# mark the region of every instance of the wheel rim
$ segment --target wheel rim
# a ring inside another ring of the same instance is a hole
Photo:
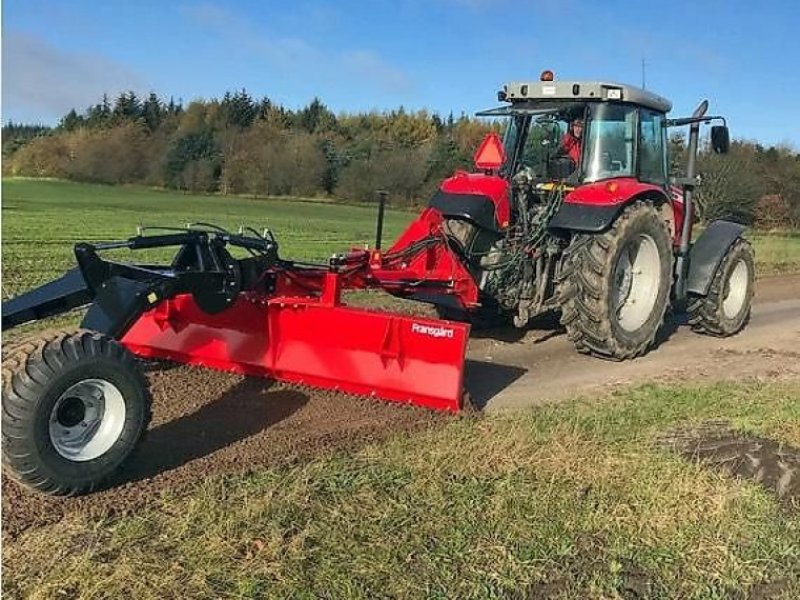
[[[93,460],[108,451],[120,437],[124,426],[126,410],[122,394],[116,386],[110,382],[102,379],[85,379],[71,386],[58,398],[51,412],[49,427],[50,440],[57,453],[69,460],[79,462]]]
[[[740,259],[734,268],[728,280],[727,290],[723,302],[723,312],[726,318],[733,319],[739,315],[746,301],[748,282],[748,270],[746,262]]]
[[[639,329],[647,322],[657,301],[661,278],[660,260],[658,247],[654,239],[645,233],[627,243],[618,257],[614,272],[613,304],[619,325],[626,331],[633,332]]]

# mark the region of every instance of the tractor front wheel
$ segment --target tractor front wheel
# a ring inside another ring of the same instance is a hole
[[[721,337],[731,336],[742,330],[749,320],[755,284],[754,254],[750,243],[740,237],[733,244],[724,257],[715,274],[706,296],[690,294],[688,308],[688,320],[694,332]]]
[[[625,209],[608,230],[599,234],[576,234],[564,254],[558,280],[559,297],[562,310],[561,322],[578,351],[616,360],[630,359],[645,353],[652,344],[662,323],[669,299],[672,267],[672,249],[668,231],[655,206],[645,202],[636,202]]]
[[[2,421],[2,459],[7,472],[22,484],[39,492],[52,495],[76,495],[92,491],[117,470],[142,438],[151,417],[151,400],[145,380],[131,354],[115,340],[94,331],[55,333],[30,340],[15,346],[3,362]]]

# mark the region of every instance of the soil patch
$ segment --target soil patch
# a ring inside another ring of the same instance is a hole
[[[562,559],[562,567],[566,568],[568,575],[534,583],[510,596],[516,600],[554,600],[566,597],[583,597],[589,593],[582,589],[587,581],[591,581],[596,575],[601,579],[608,574],[609,564],[598,557],[597,551],[593,552],[587,547],[577,555]],[[635,600],[663,595],[663,589],[658,579],[638,565],[628,560],[624,560],[616,566],[619,570],[616,589],[616,597],[626,600]],[[578,540],[577,547],[585,546],[585,541]]]
[[[756,481],[776,496],[782,506],[794,510],[800,510],[800,449],[768,439],[736,431],[726,421],[709,421],[692,428],[675,429],[659,437],[658,444],[663,447],[667,447],[690,460],[696,461],[733,476]]]
[[[421,409],[278,384],[268,380],[167,363],[155,363],[146,368],[153,395],[153,421],[145,439],[126,467],[104,490],[79,498],[54,498],[36,495],[2,476],[3,539],[12,539],[27,528],[56,522],[69,512],[81,511],[98,518],[128,513],[158,498],[166,491],[180,491],[208,477],[290,464],[340,450],[352,450],[399,433],[420,430],[453,418]]]

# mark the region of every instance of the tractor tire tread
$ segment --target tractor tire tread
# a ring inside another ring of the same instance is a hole
[[[565,251],[556,281],[561,309],[561,323],[567,331],[567,337],[574,345],[578,352],[613,360],[632,359],[645,353],[653,344],[659,327],[654,328],[646,338],[634,346],[624,346],[614,337],[610,320],[605,317],[604,303],[609,294],[610,279],[606,274],[615,246],[615,240],[621,236],[628,223],[643,212],[652,212],[653,217],[658,218],[657,212],[649,202],[637,201],[625,208],[609,229],[600,234],[576,234]],[[661,311],[656,320],[661,324],[668,305],[668,299],[655,309]],[[666,227],[663,234],[668,239]]]
[[[745,301],[747,305],[746,313],[740,323],[731,327],[724,318],[721,299],[725,293],[725,276],[729,268],[738,255],[742,255],[747,262],[751,277],[754,276],[754,256],[752,245],[745,239],[739,238],[732,245],[716,272],[709,287],[707,295],[690,294],[687,309],[687,321],[693,331],[700,334],[716,337],[729,337],[738,333],[748,324],[750,319],[753,282],[749,280],[750,288]]]

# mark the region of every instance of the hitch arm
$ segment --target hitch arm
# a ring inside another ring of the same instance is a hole
[[[126,240],[94,244],[80,243],[75,245],[75,254],[78,267],[59,278],[3,303],[2,310],[2,331],[7,330],[27,322],[39,320],[61,314],[73,309],[91,305],[82,323],[83,327],[102,332],[119,339],[142,314],[163,300],[189,292],[204,311],[214,313],[226,309],[240,292],[262,283],[263,274],[277,262],[277,243],[272,239],[233,234],[223,230],[215,231],[190,229],[182,232],[147,236],[138,235]],[[102,259],[97,251],[126,248],[133,249],[179,246],[178,252],[169,266],[138,265]],[[226,244],[246,248],[254,255],[237,261],[225,249]]]
[[[84,306],[92,302],[93,294],[86,284],[83,274],[79,268],[74,268],[61,277],[33,290],[4,302],[2,308],[2,332],[24,323],[38,320],[64,313],[70,310]]]

